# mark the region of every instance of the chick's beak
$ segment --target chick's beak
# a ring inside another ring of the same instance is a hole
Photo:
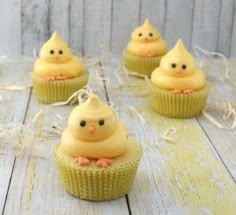
[[[94,125],[90,125],[88,128],[88,131],[92,134],[96,131],[96,127]]]
[[[181,68],[177,68],[176,70],[176,74],[177,72],[178,74],[182,72],[182,69]]]
[[[59,59],[59,55],[55,55],[55,57],[54,57],[56,60]]]

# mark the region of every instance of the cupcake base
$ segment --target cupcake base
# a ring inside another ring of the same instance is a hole
[[[178,93],[180,94],[172,93],[171,91],[158,88],[152,83],[150,83],[151,92],[150,99],[150,103],[153,109],[158,113],[165,116],[175,118],[191,118],[200,115],[206,103],[207,98],[209,89],[207,85],[201,89],[192,93],[188,94]]]
[[[55,160],[59,171],[59,175],[63,185],[68,192],[73,195],[79,198],[87,200],[98,201],[103,201],[116,199],[121,197],[128,193],[131,189],[136,173],[137,168],[142,154],[141,146],[137,143],[131,140],[130,139],[126,153],[116,158],[112,159],[113,161],[112,166],[104,168],[98,167],[95,165],[96,161],[92,160],[91,164],[87,166],[80,166],[79,164],[75,163],[74,159],[61,150],[59,145],[56,146],[54,153]]]
[[[136,56],[127,52],[125,49],[123,52],[123,56],[124,64],[127,69],[131,71],[140,73],[148,76],[149,78],[151,75],[151,74],[154,70],[156,68],[159,66],[162,56],[146,57]]]
[[[88,73],[89,72],[85,71],[78,77],[62,80],[48,80],[44,79],[33,73],[31,73],[31,74],[33,85],[35,95],[38,100],[43,103],[52,103],[62,101],[66,101],[72,94],[78,90],[83,88],[87,83],[88,79]]]

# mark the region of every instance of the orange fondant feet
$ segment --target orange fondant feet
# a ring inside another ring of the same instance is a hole
[[[144,57],[150,57],[155,56],[155,54],[151,52],[141,52],[137,53],[137,56]]]
[[[81,166],[88,165],[90,162],[91,161],[87,158],[83,156],[78,156],[80,157],[77,157],[74,159],[77,164],[78,162]]]
[[[56,78],[53,76],[50,76],[46,77],[46,80],[51,81],[51,80],[55,80]]]
[[[173,89],[172,92],[175,93],[181,93],[181,90],[179,89]]]
[[[192,93],[193,91],[193,89],[185,89],[183,92],[186,94]]]
[[[155,56],[155,53],[149,52],[145,54],[147,55],[145,56],[151,57]]]
[[[97,166],[100,167],[107,167],[111,165],[112,164],[112,160],[105,158],[100,158],[96,163]]]
[[[66,79],[66,76],[62,75],[58,76],[55,78],[58,80],[62,80]]]

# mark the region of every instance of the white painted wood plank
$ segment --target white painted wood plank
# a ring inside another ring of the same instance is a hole
[[[22,29],[21,31],[22,35],[22,54],[32,56],[33,54],[33,49],[34,49],[38,52],[42,45],[49,37],[49,25],[48,21],[49,15],[49,10],[48,3],[49,5],[49,0],[37,1],[33,1],[29,2],[28,0],[22,0],[22,21],[21,19],[22,25],[21,23]]]
[[[51,109],[39,118],[34,126],[32,126],[34,130],[35,138],[40,138],[47,137],[39,143],[34,145],[27,150],[22,157],[17,158],[13,173],[7,201],[5,211],[6,214],[33,214],[36,210],[38,214],[117,214],[128,214],[128,209],[125,198],[122,198],[118,200],[98,203],[81,200],[72,196],[65,191],[60,181],[53,157],[53,149],[55,144],[59,143],[59,137],[49,138],[47,136],[46,130],[50,129],[57,113],[66,118],[67,116],[73,108],[72,106],[64,106]],[[29,122],[44,105],[37,102],[33,94],[27,114],[27,122]],[[96,88],[96,92],[104,101],[105,98],[103,85],[99,85],[100,87]],[[99,84],[90,76],[90,85],[94,90],[93,84]],[[91,73],[96,72],[92,70]]]
[[[140,24],[143,23],[146,18],[149,18],[152,23],[159,31],[164,38],[164,36],[165,22],[167,1],[163,0],[146,0],[144,1],[140,1]]]
[[[84,53],[83,48],[83,36],[84,14],[84,10],[83,12],[84,6],[84,1],[82,0],[71,0],[70,5],[70,20],[69,31],[70,39],[69,44],[72,49],[77,53],[77,52]]]
[[[229,0],[225,1],[221,1],[221,6],[220,17],[218,34],[218,42],[217,51],[224,54],[226,57],[230,57],[230,53],[231,47],[230,49],[231,43],[231,39],[233,27],[233,26],[234,6],[235,2],[234,0]]]
[[[50,30],[50,34],[51,34],[55,31],[56,31],[61,35],[63,39],[67,42],[69,41],[69,15],[70,1],[68,0],[50,0],[50,15],[49,20]]]
[[[236,57],[236,12],[235,14],[236,7],[236,3],[234,3],[233,17],[232,32],[231,39],[231,43],[230,56],[232,57]]]
[[[85,54],[100,54],[102,50],[99,46],[97,41],[98,39],[103,42],[110,50],[110,44],[111,22],[111,11],[112,1],[110,0],[99,0],[95,1],[91,0],[87,0],[83,3],[85,3],[84,20],[85,20],[84,25],[84,47],[83,47]]]
[[[145,92],[145,85],[138,88],[133,87],[114,89],[117,83],[111,73],[110,77],[111,81],[108,88],[109,96],[118,109],[119,116],[131,135],[133,137],[142,144],[144,151],[133,188],[129,195],[129,202],[132,214],[190,214],[194,213],[199,214],[202,210],[214,214],[226,212],[230,214],[236,209],[235,206],[236,196],[235,183],[216,151],[214,147],[207,137],[196,119],[172,119],[161,116],[152,111],[148,103],[148,96],[136,96],[141,92]],[[177,134],[172,136],[177,142],[174,144],[163,141],[161,137],[166,129],[173,125],[177,130]],[[144,127],[136,114],[129,111],[128,106],[132,106],[145,118],[146,126]],[[134,79],[131,79],[130,83],[134,84],[141,83]],[[233,146],[229,149],[235,154],[236,147]],[[226,132],[223,138],[227,138]],[[216,194],[218,200],[215,199]]]
[[[165,39],[167,40],[169,47],[173,47],[176,43],[178,39],[178,38],[182,38],[183,42],[189,50],[191,47],[192,30],[193,16],[194,4],[194,0],[178,0],[176,1],[170,0],[168,1],[167,2],[167,6],[165,26]]]
[[[236,182],[236,155],[235,157],[236,151],[236,129],[229,131],[218,128],[210,122],[203,116],[198,117],[198,121],[206,133],[208,137],[211,141],[216,150],[223,161],[228,170]],[[217,100],[223,99],[227,102],[231,102],[233,105],[236,100],[236,93],[235,95],[236,90],[233,86],[229,86],[229,83],[223,83],[220,81],[222,77],[222,72],[213,68],[215,70],[211,72],[217,77],[214,83],[210,83],[212,88],[210,92],[210,96],[211,102],[207,107],[212,107],[212,103],[213,103]],[[209,113],[215,120],[219,122],[226,127],[230,127],[232,123],[231,119],[225,120],[227,121],[223,120],[224,112],[210,111]],[[236,71],[232,69],[231,77],[236,77]],[[215,62],[219,65],[222,64],[219,62]]]
[[[227,168],[232,176],[236,183],[236,156],[235,158],[236,150],[235,144],[236,138],[236,132],[234,131],[227,131],[217,128],[208,121],[205,117],[202,116],[198,118],[198,120],[200,124],[203,128],[209,138],[216,149],[219,155],[224,162]],[[222,116],[221,116],[217,113],[211,113],[212,116],[218,121],[222,121]]]
[[[194,45],[198,45],[201,47],[210,51],[216,51],[218,38],[219,20],[220,9],[221,3],[220,5],[220,0],[196,0],[195,2],[194,15],[193,23],[192,44],[192,48]]]
[[[125,48],[129,40],[130,36],[130,35],[134,29],[135,28],[139,25],[139,13],[140,1],[138,0],[120,0],[118,1],[113,1],[112,9],[112,30],[111,47],[112,51],[117,54],[121,55],[122,50]]]
[[[28,101],[30,94],[30,90],[28,89],[24,91],[14,91],[0,90],[0,124],[2,125],[6,125],[10,123],[15,121],[17,123],[23,123],[27,107]],[[0,214],[2,214],[8,190],[10,179],[11,181],[11,176],[15,158],[15,153],[12,146],[18,141],[14,139],[4,140],[0,138]],[[0,60],[0,85],[6,84],[10,85],[16,82],[23,84],[25,83],[22,81],[30,77],[26,75],[28,75],[28,70],[32,65],[26,66],[21,64],[23,60],[22,58],[21,61],[11,65],[12,66],[6,64],[6,60],[2,58]]]
[[[2,115],[1,120],[3,120],[3,123],[8,123],[12,122],[16,119],[17,122],[22,123],[24,118],[25,112],[27,108],[27,102],[29,98],[29,92],[28,89],[25,93],[19,92],[13,92],[9,93],[3,92],[1,90],[0,94],[2,97],[2,102],[0,102],[0,110]],[[13,149],[13,143],[11,142],[1,142],[0,147],[0,167],[1,165],[0,172],[0,212],[2,215],[2,212],[7,194],[9,183],[11,176],[14,163],[15,155],[15,153]]]
[[[13,55],[20,54],[21,52],[21,1],[19,0],[11,0],[13,1],[5,0],[1,0],[0,3],[0,33],[1,37],[0,44],[0,54],[3,55]]]

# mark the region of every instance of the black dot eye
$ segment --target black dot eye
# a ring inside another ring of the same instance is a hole
[[[59,50],[59,54],[63,54],[63,51],[61,50]]]
[[[153,35],[153,33],[149,33],[149,36],[152,37]]]
[[[80,122],[80,126],[83,127],[86,125],[86,121],[85,120],[81,120]]]
[[[171,66],[172,68],[176,68],[176,64],[174,63],[172,63]]]
[[[99,125],[102,126],[105,124],[104,120],[102,119],[100,120],[99,121]]]
[[[54,54],[54,50],[50,50],[50,54]]]
[[[184,63],[182,66],[182,70],[183,68],[185,70],[187,67]]]
[[[138,36],[141,37],[142,35],[142,33],[139,33]]]

